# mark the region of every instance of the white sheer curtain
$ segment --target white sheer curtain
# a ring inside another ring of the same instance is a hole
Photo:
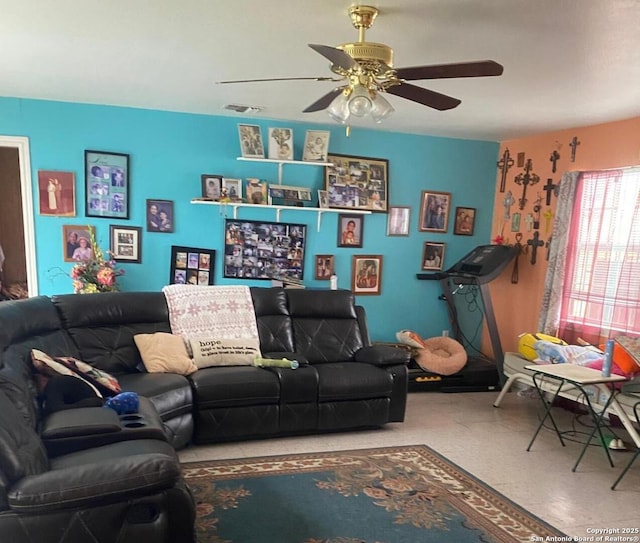
[[[543,298],[538,323],[538,331],[549,334],[555,335],[558,329],[562,291],[564,279],[567,247],[577,184],[581,172],[565,172],[561,179],[549,256],[549,260],[545,282]]]

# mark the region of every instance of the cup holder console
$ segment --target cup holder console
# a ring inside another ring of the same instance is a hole
[[[126,414],[128,415],[123,415],[119,417],[121,421],[124,428],[141,428],[147,426],[147,423],[143,416],[136,414]]]

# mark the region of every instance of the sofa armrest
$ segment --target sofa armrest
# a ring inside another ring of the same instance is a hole
[[[374,345],[361,348],[355,354],[355,360],[358,362],[368,363],[378,366],[384,366],[408,364],[410,360],[410,353],[406,350],[386,345]]]
[[[180,469],[176,460],[164,454],[156,453],[148,453],[113,459],[107,459],[102,462],[74,466],[25,477],[12,486],[8,494],[9,507],[16,512],[35,514],[82,507],[94,507],[101,504],[120,501],[170,488],[175,485],[180,478]]]
[[[113,410],[102,407],[89,407],[85,408],[77,408],[54,412],[43,421],[41,432],[41,436],[43,440],[65,438],[117,432],[121,431],[121,424],[118,416]]]

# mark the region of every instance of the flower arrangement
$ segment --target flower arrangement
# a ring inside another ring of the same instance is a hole
[[[90,228],[90,235],[91,257],[81,261],[73,266],[69,275],[73,282],[74,293],[83,294],[118,291],[117,277],[124,274],[124,270],[117,268],[115,262],[112,258],[106,259],[102,250],[95,239],[95,234],[93,228]],[[111,257],[111,252],[106,252]]]

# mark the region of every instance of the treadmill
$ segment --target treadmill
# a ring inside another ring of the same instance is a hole
[[[495,391],[499,389],[504,381],[503,368],[504,357],[488,284],[500,275],[505,268],[516,256],[518,247],[505,245],[482,245],[474,249],[444,272],[415,274],[418,280],[439,280],[444,294],[440,298],[446,302],[454,338],[464,346],[468,355],[468,362],[461,371],[448,377],[423,370],[413,359],[409,367],[410,390],[436,389],[445,392]],[[455,299],[455,295],[466,285],[477,286],[482,300],[484,315],[494,356],[493,360],[481,354],[473,355],[470,351],[476,349],[470,345],[465,345],[465,339],[460,326]]]

